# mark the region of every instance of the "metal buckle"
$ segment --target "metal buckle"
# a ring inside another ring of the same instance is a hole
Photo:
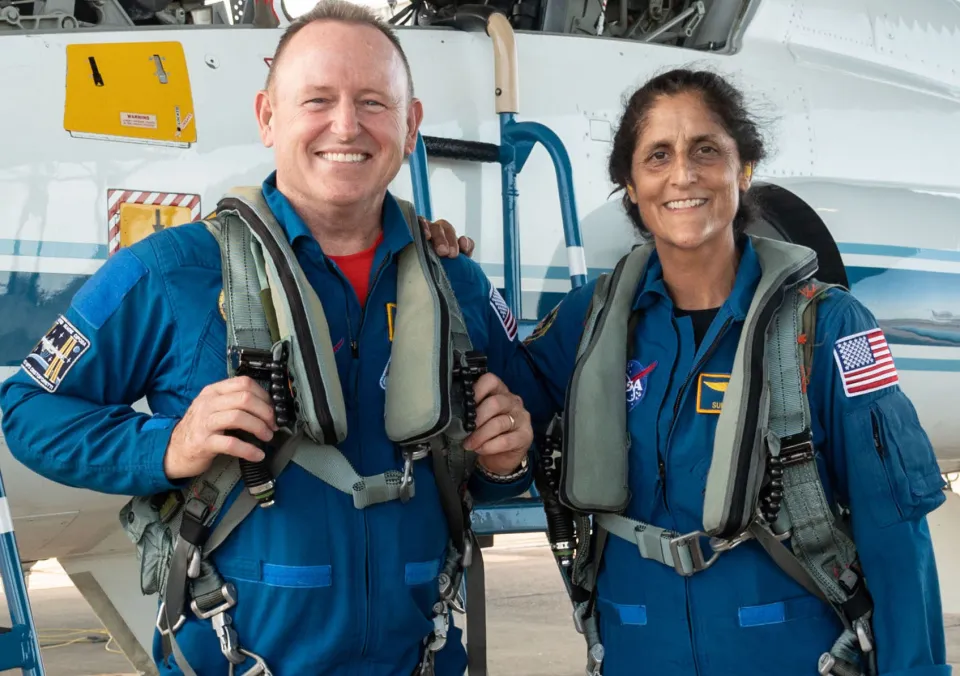
[[[201,619],[208,619],[216,615],[227,611],[236,605],[236,591],[233,583],[226,583],[221,587],[220,591],[225,600],[222,604],[207,611],[201,611],[198,606],[196,600],[191,601],[191,607],[195,614]]]
[[[245,661],[244,655],[240,653],[238,636],[232,625],[232,618],[224,612],[220,612],[212,617],[211,621],[215,632],[219,638],[221,651],[228,661],[232,664],[240,664]]]
[[[156,622],[156,627],[162,635],[169,635],[174,633],[180,629],[185,622],[186,619],[185,614],[181,614],[177,622],[172,629],[163,627],[162,623],[164,619],[166,602],[164,600],[160,606]]]
[[[448,620],[445,603],[440,602],[436,602],[433,607],[434,614],[433,621],[434,627],[431,640],[427,647],[427,651],[436,652],[442,649],[446,645],[448,630]]]
[[[240,647],[239,651],[243,656],[251,658],[255,661],[255,665],[249,670],[244,672],[243,676],[272,676],[272,673],[263,658],[252,652]],[[229,676],[234,676],[235,672],[235,666],[231,661],[229,668]]]
[[[589,647],[586,672],[586,676],[600,676],[602,664],[604,657],[604,647],[599,643]]]
[[[720,551],[715,551],[709,559],[705,559],[699,544],[700,537],[710,537],[705,533],[699,530],[672,538],[669,542],[670,549],[673,560],[673,566],[677,573],[682,576],[687,577],[706,569],[712,566],[720,556]],[[682,559],[680,555],[681,545],[689,554],[693,570],[688,572],[684,569]]]
[[[200,549],[194,545],[190,545],[191,548],[187,570],[187,576],[191,579],[195,579],[199,577],[200,573],[201,556]]]
[[[407,448],[402,451],[404,462],[403,475],[400,488],[399,495],[401,502],[406,503],[412,495],[410,489],[413,484],[413,462],[424,458],[431,452],[428,444],[419,444],[412,448]]]
[[[828,652],[822,654],[818,662],[818,671],[821,676],[862,676],[860,669],[842,659],[838,659]]]
[[[874,647],[871,638],[871,632],[869,626],[864,618],[859,618],[853,622],[853,627],[856,632],[861,651],[864,653],[868,653],[872,651]]]

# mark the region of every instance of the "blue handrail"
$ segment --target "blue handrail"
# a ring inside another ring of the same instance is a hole
[[[21,563],[12,520],[2,479],[0,476],[0,573],[12,623],[10,630],[0,633],[0,671],[20,668],[24,676],[43,676],[44,672],[38,639],[27,591],[27,586]]]

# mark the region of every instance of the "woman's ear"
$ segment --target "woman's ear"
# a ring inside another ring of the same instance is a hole
[[[750,187],[752,180],[753,164],[748,162],[743,167],[740,178],[740,188],[741,192],[746,192]]]

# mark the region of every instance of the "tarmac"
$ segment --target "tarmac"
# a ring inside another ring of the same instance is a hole
[[[582,676],[585,643],[575,631],[570,620],[570,606],[543,534],[497,536],[494,546],[483,550],[487,588],[488,676]],[[30,598],[40,638],[45,676],[138,676],[136,672],[109,637],[106,631],[55,560],[38,562],[29,576]],[[960,670],[960,574],[960,540],[957,536],[960,519],[960,495],[951,494],[946,504],[929,517],[940,574],[948,660]],[[0,606],[0,622],[9,626],[5,601]],[[0,671],[0,675],[20,673],[13,671]]]

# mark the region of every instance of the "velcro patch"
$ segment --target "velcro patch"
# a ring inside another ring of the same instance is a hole
[[[496,287],[491,284],[490,297],[490,304],[497,316],[509,340],[513,341],[517,334],[518,326],[515,318]]]
[[[23,361],[22,368],[42,387],[49,392],[55,392],[70,369],[90,347],[90,341],[71,323],[62,314],[52,327]]]
[[[147,274],[148,270],[142,261],[128,249],[122,247],[76,293],[72,302],[73,308],[96,329],[100,329],[103,325],[118,308],[126,296],[141,278]]]
[[[730,381],[730,374],[709,374],[703,373],[698,376],[697,395],[697,413],[714,414],[719,415],[722,411],[723,398]]]
[[[895,385],[899,382],[898,374],[887,342],[881,328],[869,330],[843,337],[834,342],[834,355],[840,374],[846,397],[855,397]]]

